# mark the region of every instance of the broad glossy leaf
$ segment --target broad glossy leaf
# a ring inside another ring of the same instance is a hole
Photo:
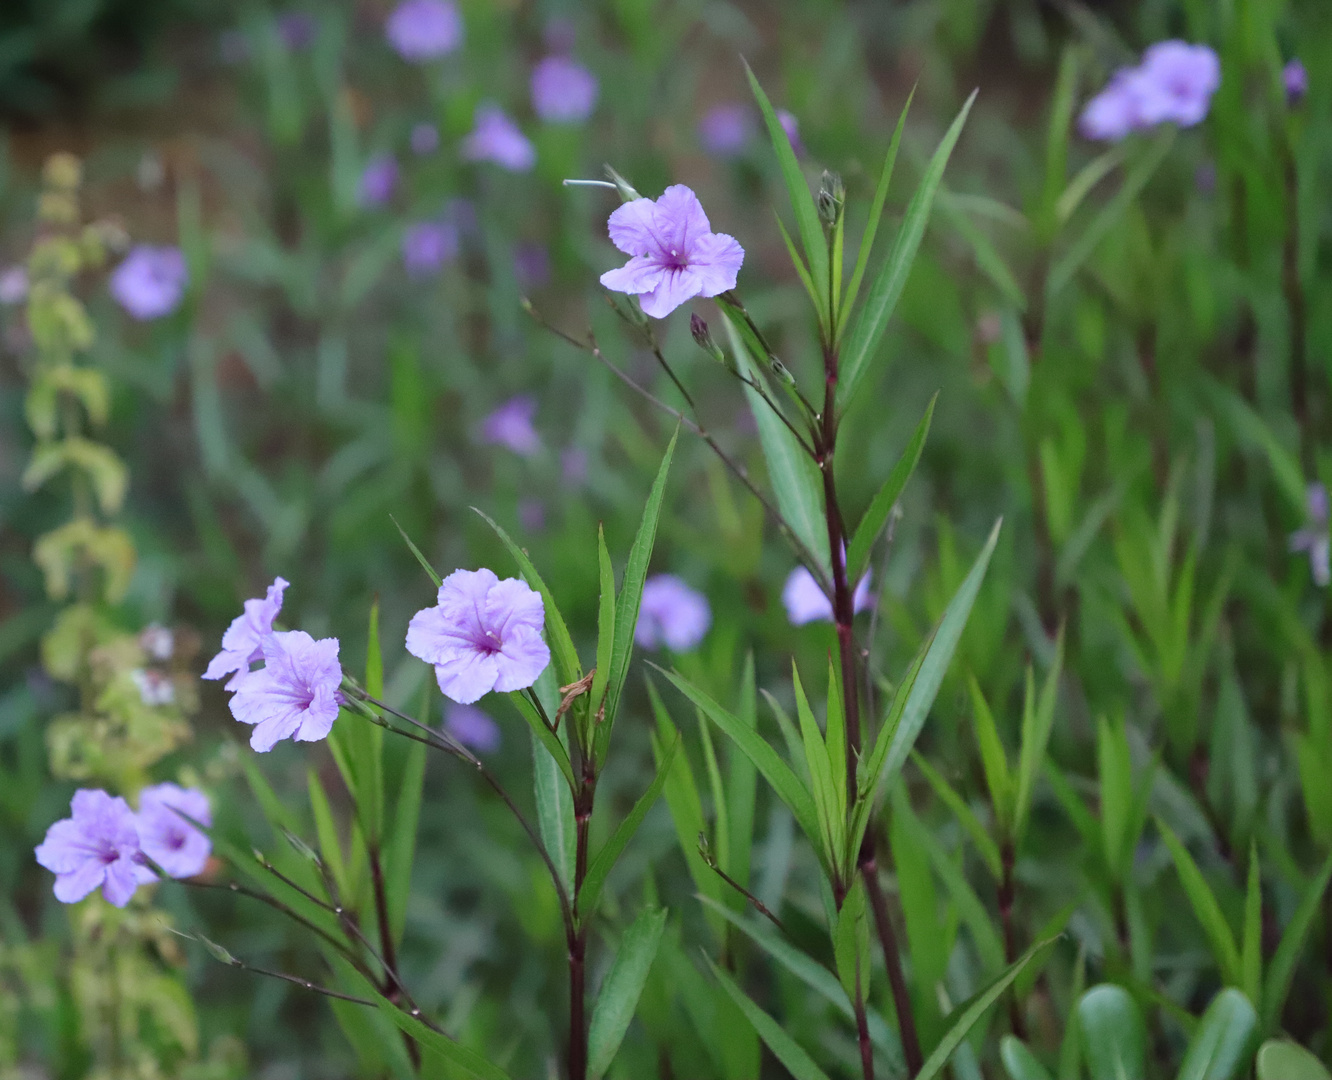
[[[605,1074],[621,1044],[636,1009],[658,949],[667,915],[666,909],[648,909],[643,911],[624,934],[611,967],[601,986],[591,1020],[588,1038],[588,1073],[591,1080],[597,1080]]]
[[[1087,991],[1077,1005],[1078,1022],[1082,1037],[1084,1055],[1091,1080],[1122,1080],[1145,1077],[1146,1033],[1142,1017],[1137,1005],[1126,990],[1115,984],[1101,984]]]
[[[1257,1028],[1258,1016],[1252,1004],[1238,989],[1226,988],[1215,996],[1194,1033],[1176,1080],[1231,1080],[1247,1067],[1250,1056],[1249,1046],[1251,1037]]]
[[[1332,1075],[1316,1057],[1307,1050],[1294,1043],[1283,1040],[1272,1039],[1264,1043],[1259,1049],[1256,1060],[1256,1069],[1258,1080],[1332,1080]]]

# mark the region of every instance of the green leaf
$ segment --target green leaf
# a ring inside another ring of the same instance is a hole
[[[938,396],[936,391],[905,450],[866,511],[855,531],[847,555],[847,578],[853,582],[858,582],[868,566],[872,549],[918,463],[927,437]]]
[[[833,934],[834,956],[839,979],[848,999],[855,1001],[858,983],[864,1000],[869,1000],[871,976],[869,920],[865,886],[861,877],[855,877],[839,911]]]
[[[777,226],[785,244],[790,258],[800,280],[815,307],[816,311],[820,310],[820,306],[824,303],[823,299],[816,294],[814,283],[810,277],[808,269],[779,215],[776,219]]]
[[[424,743],[412,742],[408,747],[391,829],[384,856],[390,930],[396,943],[401,943],[404,931],[427,760],[427,748]]]
[[[792,770],[757,732],[677,674],[657,668],[667,679],[699,708],[746,754],[776,793],[792,812],[798,824],[817,849],[821,850],[818,818],[813,798]]]
[[[1055,655],[1038,698],[1036,697],[1030,669],[1028,669],[1018,768],[1017,787],[1013,818],[1013,836],[1015,843],[1020,842],[1024,834],[1037,779],[1042,767],[1053,727],[1059,680],[1062,668],[1064,645],[1064,636],[1062,626],[1057,636]]]
[[[351,895],[337,826],[325,791],[317,773],[312,769],[307,771],[307,786],[321,857],[341,895],[346,896]]]
[[[729,848],[730,864],[725,868],[728,874],[744,887],[749,886],[757,785],[757,768],[734,744],[728,744],[726,753],[727,775],[727,816],[731,832]],[[757,696],[753,653],[749,651],[745,658],[741,677],[740,702],[736,716],[753,730],[757,728]]]
[[[1025,966],[1039,953],[1052,945],[1053,941],[1044,941],[1034,945],[982,991],[952,1013],[949,1019],[956,1017],[917,1075],[916,1080],[931,1080],[940,1075],[955,1051],[974,1026],[1005,992]]]
[[[821,326],[828,328],[831,324],[827,301],[829,294],[829,257],[815,199],[805,179],[791,143],[768,98],[746,61],[746,74],[764,119],[791,203],[815,294],[824,300],[816,308]]]
[[[412,540],[408,536],[399,523],[390,514],[390,518],[413,555],[424,570],[436,588],[439,588],[442,583],[442,579]]]
[[[1059,198],[1066,181],[1068,150],[1077,85],[1077,51],[1071,46],[1066,46],[1061,55],[1047,130],[1045,160],[1044,182],[1038,218],[1041,244],[1047,245],[1056,234],[1059,222],[1058,209]]]
[[[845,816],[840,807],[827,747],[808,702],[794,664],[792,668],[795,697],[804,753],[811,780],[811,789],[819,823],[819,842],[822,847],[821,857],[823,864],[840,869],[844,835]]]
[[[998,881],[1002,875],[1002,865],[999,847],[974,812],[962,797],[948,782],[922,755],[913,750],[912,759],[940,798],[952,812],[972,840],[993,878]]]
[[[1264,1028],[1275,1028],[1285,1007],[1296,967],[1303,953],[1305,940],[1321,907],[1323,896],[1332,877],[1332,856],[1329,856],[1309,886],[1285,931],[1269,966],[1262,999]]]
[[[973,707],[973,719],[984,772],[997,824],[1001,837],[1010,836],[1013,811],[1013,798],[1012,779],[1008,766],[1006,753],[999,736],[993,714],[975,677],[970,675],[969,685]]]
[[[1262,1044],[1257,1054],[1256,1067],[1258,1080],[1332,1080],[1332,1076],[1320,1061],[1307,1050],[1291,1042],[1273,1039]]]
[[[845,411],[866,374],[904,287],[927,226],[934,198],[940,184],[945,167],[976,97],[974,91],[940,143],[909,205],[891,251],[869,288],[864,305],[842,350],[840,375],[836,395],[836,406],[839,412]]]
[[[1120,986],[1106,983],[1093,987],[1082,996],[1077,1007],[1077,1020],[1082,1036],[1084,1055],[1092,1080],[1129,1080],[1145,1076],[1146,1034],[1141,1014],[1130,994]]]
[[[1131,757],[1123,717],[1111,721],[1099,716],[1097,723],[1098,731],[1098,767],[1102,838],[1105,859],[1113,880],[1121,882],[1126,873],[1133,846],[1129,834],[1133,798]]]
[[[854,306],[864,274],[870,258],[894,169],[906,118],[916,90],[914,85],[900,114],[887,152],[860,245],[854,270],[840,310],[836,336],[840,340],[850,312]]]
[[[1217,994],[1204,1014],[1192,1038],[1176,1080],[1231,1080],[1248,1064],[1250,1039],[1258,1025],[1257,1011],[1243,993],[1233,988],[1227,988]]]
[[[474,507],[472,509],[490,525],[518,565],[521,574],[529,586],[541,594],[544,606],[546,631],[560,685],[568,685],[579,681],[584,674],[565,622],[556,605],[553,595],[547,587],[528,556],[509,536],[506,531],[484,512]]]
[[[596,659],[596,669],[591,688],[590,711],[594,717],[601,704],[609,684],[615,640],[616,601],[613,569],[604,537],[604,529],[598,525],[598,551],[600,598],[598,616],[598,633]]]
[[[929,713],[961,636],[998,540],[1002,519],[995,524],[984,547],[948,605],[938,626],[918,656],[913,669],[899,687],[900,707],[896,698],[889,718],[880,729],[865,771],[867,786],[863,787],[854,813],[850,841],[853,848],[858,846],[867,827],[876,791],[890,785],[909,755]]]
[[[571,762],[568,753],[556,732],[551,729],[522,691],[512,691],[508,696],[528,724],[534,736],[545,748],[566,779],[571,791],[577,786]]]
[[[558,873],[566,893],[571,893],[574,874],[575,835],[572,790],[569,785],[561,782],[555,759],[550,753],[544,752],[537,742],[544,742],[536,734],[537,726],[533,725],[534,790],[538,816],[538,828],[544,845]],[[539,727],[548,731],[543,723],[538,720]]]
[[[591,917],[596,911],[601,892],[612,869],[663,790],[680,744],[678,733],[667,747],[651,784],[592,861],[577,896],[576,909],[580,918]]]
[[[611,967],[601,986],[591,1020],[588,1038],[588,1073],[591,1080],[597,1080],[605,1074],[621,1044],[637,1006],[659,946],[667,915],[666,909],[649,909],[643,911],[624,934]]]
[[[796,1080],[830,1080],[810,1057],[772,1017],[748,997],[740,987],[709,957],[708,962],[715,976],[727,993],[744,1014],[765,1044],[774,1055]]]
[[[1202,388],[1216,410],[1220,412],[1241,441],[1264,452],[1268,458],[1277,486],[1284,496],[1289,507],[1302,518],[1307,513],[1305,480],[1297,454],[1285,446],[1261,415],[1235,391],[1215,381],[1207,380],[1202,383]]]
[[[380,1012],[386,1016],[403,1032],[415,1040],[427,1051],[437,1055],[467,1076],[482,1080],[510,1080],[508,1074],[475,1051],[436,1031],[392,1003],[366,982],[374,993]]]
[[[1168,826],[1158,819],[1157,826],[1171,854],[1188,899],[1210,942],[1213,954],[1218,963],[1223,978],[1230,986],[1239,986],[1242,981],[1240,956],[1231,930],[1213,892],[1201,873],[1192,857]]]
[[[829,571],[827,527],[824,512],[822,477],[816,465],[792,433],[758,392],[747,386],[745,392],[758,429],[769,479],[782,518],[806,550],[818,559],[818,567],[826,575]],[[742,371],[755,381],[763,377],[732,316],[727,312],[726,324],[732,350]]]
[[[370,844],[377,848],[382,834],[384,815],[383,743],[384,729],[377,724],[362,724],[357,727],[361,733],[357,748],[362,756],[361,761],[353,763],[359,774],[360,790],[357,806],[362,816],[361,825]],[[367,693],[378,700],[383,700],[384,690],[383,664],[379,631],[379,604],[377,596],[371,604],[369,617],[365,688]]]
[[[1262,991],[1262,912],[1260,870],[1256,843],[1251,843],[1241,954],[1242,985],[1245,993],[1251,1002],[1260,1002]]]
[[[1010,1034],[1003,1037],[1000,1044],[1000,1058],[1011,1080],[1051,1080],[1049,1072],[1045,1069],[1021,1040]]]
[[[679,432],[678,426],[670,440],[649,495],[640,525],[631,548],[616,606],[614,625],[614,644],[610,664],[611,669],[606,698],[605,719],[598,734],[598,744],[602,751],[597,756],[598,761],[604,761],[604,752],[617,712],[631,657],[643,589],[654,545],[667,480]]]

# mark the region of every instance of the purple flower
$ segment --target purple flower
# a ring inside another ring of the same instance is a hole
[[[1312,577],[1318,587],[1325,587],[1332,582],[1332,537],[1329,532],[1330,520],[1329,495],[1324,485],[1318,482],[1310,482],[1306,490],[1308,524],[1290,535],[1288,543],[1289,550],[1293,553],[1302,552],[1308,555]]]
[[[531,76],[531,92],[534,111],[543,120],[555,123],[574,123],[583,121],[591,114],[598,98],[599,90],[598,80],[590,71],[569,57],[554,54],[545,58],[536,65]]]
[[[81,789],[72,797],[71,817],[50,825],[42,844],[35,849],[37,863],[56,874],[54,894],[61,903],[76,903],[100,886],[107,901],[118,907],[126,906],[139,885],[155,880],[155,875],[143,860],[134,814],[123,798],[112,797],[102,790]]]
[[[533,421],[537,407],[537,400],[529,395],[519,395],[510,399],[489,414],[482,423],[480,434],[481,441],[486,444],[504,446],[521,456],[531,456],[540,452],[542,445],[540,437],[533,425]]]
[[[534,147],[517,126],[500,107],[492,103],[483,103],[476,108],[473,131],[463,140],[461,152],[464,159],[471,161],[489,161],[511,172],[526,172],[535,165],[536,155]]]
[[[289,738],[299,741],[319,741],[327,736],[336,718],[343,699],[340,690],[342,671],[338,659],[339,641],[335,638],[316,640],[302,630],[267,634],[262,641],[263,668],[252,673],[243,680],[230,701],[231,712],[237,721],[255,726],[249,744],[257,752],[267,752],[279,741]]]
[[[385,25],[385,33],[390,44],[402,58],[411,62],[422,62],[448,55],[460,46],[463,36],[463,24],[456,6],[449,0],[403,0],[390,15]]]
[[[608,224],[611,240],[619,250],[634,257],[624,266],[601,275],[601,283],[611,290],[638,295],[643,312],[653,318],[662,318],[695,296],[713,297],[734,287],[745,253],[733,236],[711,232],[710,224],[694,191],[683,185],[672,185],[655,201],[643,197],[622,205],[611,214]]]
[[[130,671],[130,677],[138,690],[141,702],[148,707],[157,707],[172,704],[176,699],[175,686],[169,676],[157,669],[141,669]]]
[[[7,305],[14,305],[20,303],[26,299],[28,292],[28,275],[25,267],[21,265],[13,265],[0,272],[0,304]]]
[[[133,317],[140,320],[152,320],[169,314],[180,304],[188,278],[188,272],[183,254],[178,247],[139,245],[135,246],[110,276],[109,289],[114,299]]]
[[[276,26],[279,38],[286,49],[293,52],[302,51],[311,45],[318,31],[318,22],[311,14],[301,11],[290,11],[277,17]]]
[[[212,658],[202,678],[213,680],[222,679],[226,674],[236,673],[224,688],[233,692],[247,675],[251,664],[263,658],[261,640],[272,631],[273,623],[282,607],[284,592],[289,583],[281,577],[276,577],[263,599],[249,599],[244,602],[242,615],[233,620],[222,638],[221,651]]]
[[[1283,68],[1282,79],[1288,105],[1292,107],[1298,106],[1308,93],[1308,74],[1305,66],[1300,59],[1296,58],[1288,62]]]
[[[395,158],[389,154],[379,154],[371,158],[361,174],[359,186],[359,203],[365,207],[376,207],[384,205],[391,199],[397,186],[399,178],[399,168]]]
[[[797,156],[804,156],[804,147],[799,132],[799,122],[793,113],[785,109],[776,109],[776,116],[792,147]]]
[[[211,840],[192,821],[207,827],[212,825],[210,802],[202,791],[182,788],[173,783],[162,783],[140,791],[137,824],[139,840],[143,853],[172,878],[190,878],[202,872],[211,852]]]
[[[419,156],[424,156],[434,152],[438,148],[440,139],[438,130],[436,126],[427,122],[419,122],[413,126],[410,135],[410,145],[413,152]]]
[[[541,635],[545,609],[540,595],[519,579],[499,580],[489,569],[473,571],[457,570],[444,580],[438,591],[437,606],[416,612],[409,625],[405,646],[411,654],[433,665],[441,692],[459,704],[472,704],[490,691],[508,692],[532,686],[551,661],[549,650]]]
[[[1183,41],[1172,40],[1155,43],[1145,51],[1135,84],[1138,97],[1138,122],[1146,127],[1169,121],[1183,127],[1195,126],[1206,117],[1212,96],[1220,84],[1220,64],[1216,53],[1207,45],[1191,45]]]
[[[451,221],[434,220],[414,223],[404,231],[401,248],[404,266],[409,276],[419,278],[435,273],[447,262],[456,257],[459,249],[459,236],[457,227]]]
[[[465,746],[483,753],[496,751],[500,744],[500,733],[498,725],[487,713],[471,705],[451,703],[447,709],[444,727],[446,733]]]
[[[1125,68],[1116,72],[1104,89],[1086,104],[1078,120],[1079,130],[1084,137],[1092,140],[1114,142],[1119,141],[1138,128],[1136,91],[1134,86],[1136,75],[1134,70]]]
[[[687,652],[697,647],[707,633],[711,623],[711,612],[706,598],[674,574],[660,574],[649,578],[644,585],[638,621],[634,633],[635,642],[642,647],[655,649],[664,646],[674,652]]]
[[[698,126],[698,135],[701,143],[706,151],[716,157],[729,158],[739,156],[745,149],[755,132],[755,121],[751,110],[745,105],[738,103],[727,103],[714,106],[704,115]]]
[[[175,651],[175,641],[174,632],[169,628],[155,622],[145,627],[140,633],[139,642],[144,651],[153,659],[159,661],[168,661]]]
[[[832,621],[834,616],[831,603],[807,568],[800,565],[792,571],[786,580],[782,593],[782,601],[791,625],[800,626],[817,620]],[[857,585],[853,595],[853,609],[857,614],[873,605],[870,595],[870,576],[867,572]]]
[[[549,282],[550,274],[550,260],[546,247],[538,242],[524,241],[515,246],[513,256],[515,276],[522,287],[528,289],[540,288]]]

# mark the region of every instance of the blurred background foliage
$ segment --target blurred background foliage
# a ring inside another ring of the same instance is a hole
[[[137,322],[117,308],[95,269],[74,284],[97,332],[85,355],[110,388],[102,440],[130,469],[121,521],[138,557],[114,620],[123,635],[160,622],[211,651],[241,602],[282,573],[288,625],[339,636],[351,671],[366,653],[366,611],[379,597],[391,702],[429,699],[429,671],[397,648],[408,619],[433,593],[394,522],[441,568],[511,565],[473,505],[494,517],[532,553],[585,654],[596,638],[598,521],[613,553],[627,552],[670,427],[598,365],[524,314],[521,298],[671,401],[670,383],[602,299],[596,275],[618,262],[604,234],[612,193],[560,185],[611,163],[647,195],[683,181],[748,252],[739,291],[797,378],[818,378],[817,340],[772,220],[782,186],[756,122],[734,150],[708,151],[699,123],[718,104],[751,108],[739,54],[797,121],[808,174],[834,168],[847,183],[850,230],[860,228],[897,115],[916,86],[886,220],[893,229],[929,154],[973,87],[980,90],[877,367],[847,421],[840,477],[847,506],[865,507],[937,391],[933,427],[886,552],[875,557],[870,670],[891,681],[935,624],[999,515],[1006,525],[988,577],[883,839],[916,1006],[927,1041],[1006,955],[990,848],[1012,861],[1008,911],[1018,947],[1065,933],[1013,1010],[996,1010],[953,1063],[956,1077],[1037,1077],[1003,1035],[1017,1028],[1053,1076],[1100,1075],[1096,1024],[1142,1033],[1145,1076],[1174,1076],[1198,1017],[1224,985],[1246,991],[1264,1032],[1332,1052],[1332,926],[1321,903],[1332,831],[1332,710],[1326,582],[1289,536],[1328,540],[1307,485],[1331,482],[1332,210],[1332,10],[1323,0],[903,0],[899,2],[622,0],[594,4],[463,1],[466,45],[441,63],[405,64],[383,40],[384,3],[226,4],[20,0],[0,6],[0,265],[23,264],[32,248],[43,160],[56,149],[82,157],[86,213],[141,242],[179,244],[190,274],[182,304],[166,318]],[[0,317],[0,1076],[381,1075],[388,1067],[317,997],[229,968],[146,924],[89,926],[105,905],[62,911],[30,853],[73,790],[53,757],[53,719],[73,706],[38,654],[58,610],[32,560],[33,544],[68,516],[69,492],[22,484],[32,445],[23,410],[34,343],[18,304]],[[555,898],[512,820],[461,769],[429,764],[401,965],[423,1007],[519,1077],[552,1070],[561,1037],[563,958]],[[855,1038],[837,1010],[693,896],[716,894],[684,822],[720,828],[699,726],[673,698],[694,780],[654,809],[605,893],[607,926],[623,927],[645,901],[670,908],[668,932],[615,1076],[781,1076],[697,962],[701,947],[730,967],[830,1073],[855,1074]],[[669,660],[723,702],[741,701],[745,656],[756,656],[758,684],[790,707],[789,660],[816,674],[834,643],[830,625],[789,626],[779,596],[793,559],[747,494],[696,439],[678,450],[653,568],[678,574],[709,598],[714,625],[698,650]],[[1221,56],[1223,84],[1199,128],[1134,137],[1109,152],[1070,130],[1082,103],[1153,40],[1207,41]],[[219,830],[245,849],[275,845],[222,693],[205,684],[188,740],[151,766],[157,779],[193,776],[212,791]],[[311,942],[263,908],[225,895],[158,886],[149,908],[282,971],[319,972]],[[750,886],[813,954],[824,948],[817,868],[775,800],[758,795]],[[176,1032],[139,1018],[112,1037],[148,1052],[105,1056],[85,973],[120,935],[161,980],[144,1000],[179,1002]],[[758,475],[764,469],[752,418],[727,374],[693,345],[680,312],[659,328],[711,431]],[[1008,834],[976,733],[986,714],[1011,758],[1055,664],[1048,746],[1023,835]],[[532,64],[565,47],[599,77],[602,96],[586,124],[541,123],[528,101]],[[652,775],[651,712],[638,674],[601,800],[622,814]],[[485,100],[500,101],[537,147],[529,174],[463,161],[457,149]],[[326,752],[279,746],[263,771],[307,839],[307,766],[346,815],[340,782]],[[518,393],[535,396],[539,451],[487,444],[482,419]],[[403,267],[404,231],[425,220],[457,228],[459,255],[428,275]],[[529,740],[502,702],[493,765],[513,790],[528,791]],[[364,167],[392,153],[401,179],[382,206],[361,197]],[[1270,976],[1291,926],[1304,927],[1274,986],[1228,962],[1243,947]],[[1279,73],[1296,56],[1310,73],[1307,97],[1288,101]],[[419,124],[438,129],[439,149],[410,149]],[[1124,988],[1124,1000],[1081,993],[1101,981]],[[891,1014],[880,971],[874,1003]]]

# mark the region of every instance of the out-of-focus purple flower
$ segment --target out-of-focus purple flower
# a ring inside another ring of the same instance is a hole
[[[434,152],[438,148],[440,140],[438,129],[435,125],[427,122],[419,122],[413,126],[410,135],[410,147],[417,156],[424,156]]]
[[[158,661],[168,661],[174,653],[175,641],[173,630],[158,623],[151,623],[142,630],[139,636],[140,645],[151,659]]]
[[[531,456],[540,452],[542,445],[540,437],[533,424],[537,406],[537,400],[529,395],[518,395],[508,400],[488,415],[482,422],[480,433],[481,441],[486,444],[504,446],[521,456]]]
[[[542,120],[555,123],[576,123],[587,119],[595,107],[599,92],[598,80],[591,72],[571,58],[561,55],[551,55],[536,64],[531,77],[531,92],[534,111]]]
[[[436,606],[417,612],[410,622],[405,645],[411,654],[433,665],[441,692],[459,704],[472,704],[490,691],[508,692],[531,687],[550,662],[550,652],[540,633],[545,619],[542,597],[517,578],[500,581],[488,568],[475,571],[459,570],[445,578],[438,591]]]
[[[659,574],[648,578],[644,585],[638,621],[634,633],[635,642],[642,647],[655,649],[664,646],[674,652],[687,652],[697,647],[707,633],[711,623],[711,611],[706,598],[674,574]]]
[[[276,26],[279,38],[286,49],[292,52],[303,51],[313,43],[318,31],[318,23],[314,16],[305,11],[288,11],[277,17]]]
[[[1116,72],[1106,86],[1085,105],[1078,122],[1079,131],[1085,138],[1097,141],[1118,142],[1138,128],[1137,99],[1135,85],[1136,71],[1125,68]]]
[[[140,669],[131,670],[130,676],[139,692],[141,703],[150,707],[157,707],[172,704],[175,700],[175,687],[170,677],[157,669]]]
[[[221,649],[211,660],[203,676],[204,679],[216,680],[235,672],[224,688],[234,692],[249,672],[250,665],[263,658],[262,645],[263,638],[272,632],[273,624],[282,607],[284,591],[290,583],[278,576],[268,588],[264,599],[247,599],[243,606],[243,613],[232,621],[222,638]]]
[[[446,733],[465,746],[477,752],[488,753],[496,751],[499,747],[501,739],[499,726],[487,713],[470,704],[451,703],[447,708],[444,726]]]
[[[26,299],[28,291],[28,278],[26,268],[20,265],[13,265],[0,272],[0,304],[7,305],[14,305],[22,302]]]
[[[1194,45],[1178,40],[1156,42],[1145,51],[1136,82],[1138,98],[1137,110],[1139,122],[1146,126],[1169,122],[1185,127],[1194,126],[1206,118],[1212,96],[1220,84],[1221,75],[1219,59],[1214,51],[1206,45]]]
[[[457,226],[446,220],[430,220],[415,223],[407,227],[402,238],[401,249],[404,266],[409,276],[416,278],[426,277],[438,271],[443,265],[456,257],[459,249],[459,235]]]
[[[526,172],[535,165],[536,153],[532,144],[501,108],[493,103],[483,103],[476,108],[473,131],[464,138],[461,150],[463,158],[470,161],[489,161],[511,172]]]
[[[608,222],[610,238],[619,250],[634,257],[624,266],[601,275],[601,283],[611,290],[638,295],[644,314],[661,319],[695,296],[713,297],[734,287],[745,253],[733,236],[712,233],[707,216],[693,191],[684,185],[672,185],[655,201],[643,197],[622,205],[611,214]]]
[[[783,588],[782,599],[788,618],[792,625],[799,626],[816,620],[832,621],[834,616],[832,605],[809,570],[803,566],[799,566],[790,573]],[[868,609],[873,603],[870,593],[870,576],[867,572],[856,586],[853,595],[853,611],[858,613]]]
[[[403,0],[390,15],[385,25],[385,33],[390,44],[402,58],[411,62],[423,62],[444,56],[459,48],[463,38],[463,22],[456,6],[449,0]]]
[[[520,285],[526,289],[540,288],[549,282],[550,274],[550,261],[546,246],[533,241],[525,241],[515,245],[513,257],[515,275]]]
[[[343,699],[340,689],[342,672],[338,658],[339,643],[336,638],[316,639],[300,630],[270,633],[262,639],[262,654],[265,666],[247,676],[240,684],[229,704],[235,720],[255,726],[249,743],[257,752],[268,752],[279,741],[289,738],[299,741],[319,741],[327,736],[336,718]]]
[[[134,814],[123,798],[109,796],[104,790],[81,789],[72,797],[71,817],[51,824],[42,843],[35,849],[36,861],[56,874],[54,894],[61,903],[77,903],[101,885],[104,898],[117,907],[125,907],[139,885],[155,880],[155,875],[143,860]]]
[[[539,499],[529,497],[520,500],[517,508],[519,521],[523,529],[529,533],[541,532],[545,525],[545,506]]]
[[[560,456],[562,475],[566,483],[576,487],[582,484],[587,480],[589,465],[589,456],[587,451],[581,447],[569,446],[562,451]]]
[[[776,116],[794,151],[798,157],[804,155],[804,146],[799,133],[799,122],[795,115],[788,110],[779,108],[776,112]]]
[[[1308,484],[1306,490],[1308,524],[1290,535],[1288,543],[1291,553],[1307,553],[1314,582],[1318,587],[1325,587],[1332,582],[1332,537],[1330,533],[1330,519],[1329,496],[1324,484],[1315,481]]]
[[[749,107],[740,103],[725,103],[713,107],[701,119],[698,126],[698,135],[703,148],[711,155],[722,158],[733,158],[743,153],[755,133],[755,122],[753,114]]]
[[[208,797],[201,791],[183,788],[173,783],[161,783],[144,789],[140,792],[137,828],[142,851],[170,877],[179,879],[192,877],[202,872],[211,852],[211,840],[192,821],[207,827],[212,825],[211,809]]]
[[[370,159],[361,174],[359,186],[359,202],[364,207],[379,207],[388,202],[393,196],[399,180],[399,169],[396,159],[390,154],[378,154]]]
[[[170,314],[181,302],[189,278],[184,256],[179,248],[170,246],[136,245],[111,275],[108,288],[114,299],[133,317],[140,320],[151,320]]]
[[[1288,106],[1295,107],[1302,103],[1308,91],[1308,75],[1306,67],[1300,59],[1296,58],[1289,61],[1283,68],[1282,78]]]

